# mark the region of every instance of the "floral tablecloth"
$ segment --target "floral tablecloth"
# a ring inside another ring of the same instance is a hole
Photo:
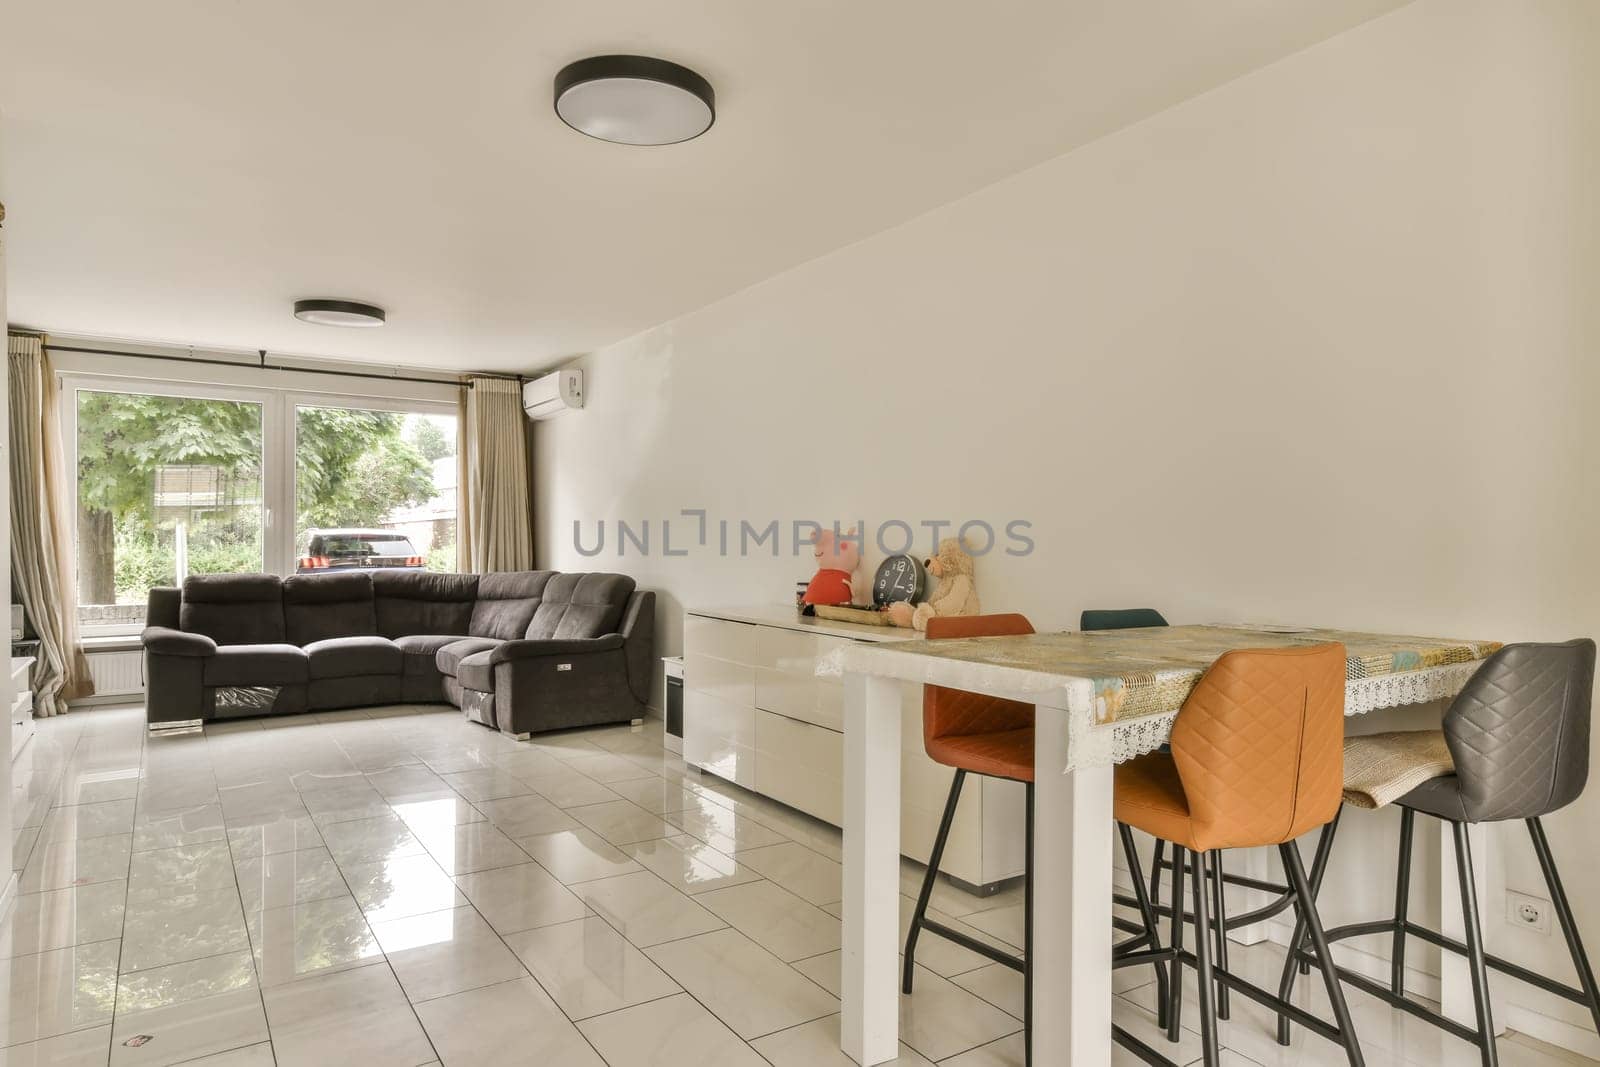
[[[1346,714],[1449,698],[1458,693],[1483,660],[1501,646],[1495,641],[1393,635],[1331,629],[1229,625],[1196,625],[1139,629],[1050,633],[1010,637],[941,640],[896,644],[892,654],[971,665],[974,687],[1008,686],[1014,678],[1018,695],[1078,679],[1091,682],[1095,701],[1086,722],[1074,723],[1074,742],[1094,751],[1080,751],[1075,763],[1089,762],[1120,761],[1151,750],[1165,741],[1176,713],[1204,671],[1222,654],[1233,649],[1293,647],[1339,641],[1347,650]],[[853,669],[850,656],[820,668],[828,674]],[[900,669],[893,674],[907,680],[918,680],[916,671]]]

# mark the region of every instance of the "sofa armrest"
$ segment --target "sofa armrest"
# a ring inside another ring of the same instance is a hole
[[[626,665],[629,687],[640,705],[649,705],[655,678],[659,671],[655,657],[655,592],[646,590],[635,590],[628,601],[620,628],[627,644]]]
[[[148,626],[142,631],[141,642],[144,648],[152,653],[194,657],[208,657],[216,654],[218,646],[214,640],[203,634],[186,632],[163,626]]]
[[[530,639],[506,641],[490,651],[490,663],[495,664],[551,656],[574,655],[612,651],[623,647],[624,640],[621,634],[608,634],[600,637],[587,639]]]

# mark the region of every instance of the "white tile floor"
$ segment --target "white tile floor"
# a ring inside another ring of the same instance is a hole
[[[562,733],[517,745],[442,708],[390,708],[238,723],[147,739],[140,709],[84,711],[45,721],[16,765],[14,862],[22,892],[0,929],[0,998],[7,1004],[0,1067],[192,1063],[234,1067],[352,1063],[367,1067],[447,1065],[794,1065],[838,1064],[839,834],[831,828],[687,768],[662,752],[656,726]],[[996,1067],[1021,1064],[1021,980],[1015,973],[930,935],[922,940],[915,995],[903,999],[901,1064]],[[1468,1047],[1357,995],[1351,1000],[1372,1064],[1477,1063]],[[1228,1064],[1343,1063],[1339,1049],[1299,1032],[1293,1049],[1275,1045],[1271,1017],[1238,999],[1223,1032]],[[941,884],[933,905],[942,919],[1002,945],[1020,938],[1021,904],[1013,891],[982,900]],[[1156,1031],[1146,973],[1118,972],[1117,1020],[1182,1063],[1199,1058],[1195,1008],[1185,1011],[1186,1039],[1172,1047]],[[1500,1042],[1506,1067],[1587,1062],[1513,1035]],[[1234,968],[1275,978],[1278,949],[1234,949]],[[907,863],[903,888],[914,894],[921,870]],[[1309,1004],[1326,1001],[1302,983]]]

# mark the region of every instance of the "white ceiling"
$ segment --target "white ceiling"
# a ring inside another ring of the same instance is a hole
[[[624,337],[904,220],[1401,5],[1405,0],[1045,0],[992,3],[914,0],[467,0],[450,4],[413,0],[85,0],[3,0],[0,5],[0,193],[7,207],[10,321],[54,331],[461,369],[531,370]],[[550,78],[568,60],[608,52],[650,53],[695,67],[717,87],[718,121],[701,140],[663,148],[633,148],[592,141],[563,126],[550,109]],[[384,330],[337,330],[294,322],[289,304],[305,295],[368,299],[390,310]]]

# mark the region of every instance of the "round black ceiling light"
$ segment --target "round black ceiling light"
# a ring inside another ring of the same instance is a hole
[[[567,65],[554,79],[554,108],[563,122],[582,133],[609,142],[632,145],[668,145],[693,139],[708,130],[715,120],[714,90],[706,79],[690,69],[665,60],[641,56],[613,55],[587,58]]]
[[[374,305],[352,301],[331,299],[305,299],[294,302],[294,317],[302,321],[320,325],[350,327],[376,327],[384,325],[386,316],[383,309]]]

